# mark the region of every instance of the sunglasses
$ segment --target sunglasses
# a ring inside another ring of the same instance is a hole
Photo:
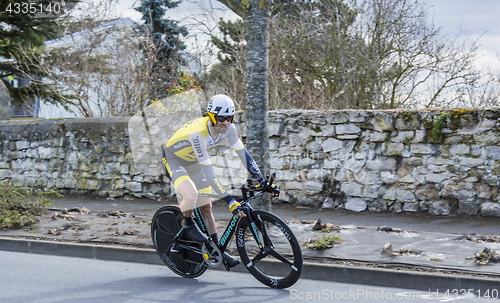
[[[234,116],[215,116],[215,120],[219,122],[222,122],[226,121],[231,122],[233,120]]]

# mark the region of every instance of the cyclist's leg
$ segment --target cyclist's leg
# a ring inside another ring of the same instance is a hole
[[[207,197],[198,197],[197,203],[203,216],[208,229],[212,239],[214,243],[218,244],[218,238],[216,224],[215,219],[213,215],[212,208],[211,198]],[[199,188],[198,193],[211,193],[211,188],[205,176],[200,165],[200,166],[194,166],[187,168],[189,173],[197,188]],[[223,257],[229,267],[233,267],[239,264],[240,260],[231,256],[224,252]]]
[[[210,234],[217,233],[216,225],[214,217],[212,211],[212,205],[210,197],[198,197],[197,204],[202,214]],[[212,192],[210,184],[209,184],[203,171],[201,165],[195,165],[187,168],[187,170],[198,190],[198,193],[210,194]]]
[[[187,179],[185,179],[178,184],[177,184],[176,188],[182,196],[182,200],[179,205],[184,216],[189,218],[192,216],[194,207],[198,196],[197,190],[195,185],[193,181],[186,175]]]
[[[206,242],[208,239],[199,229],[192,219],[193,210],[198,197],[198,193],[196,185],[190,177],[186,168],[188,166],[183,166],[179,159],[175,156],[169,156],[168,153],[164,159],[164,163],[168,174],[175,187],[182,196],[182,200],[179,205],[184,217],[183,226],[186,231],[191,237],[193,239],[200,242]]]
[[[198,194],[194,182],[190,179],[186,179],[177,185],[177,189],[183,198],[180,204],[181,210],[184,216],[183,226],[186,231],[193,240],[200,242],[206,242],[209,238],[201,232],[196,223],[192,220],[193,211],[196,201]]]
[[[202,214],[206,224],[209,232],[212,234],[217,233],[217,231],[215,219],[212,212],[212,207],[211,198],[207,197],[198,197],[198,201],[199,208]]]

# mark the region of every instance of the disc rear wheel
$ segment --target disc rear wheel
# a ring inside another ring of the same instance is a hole
[[[152,240],[155,248],[160,258],[166,266],[170,268],[175,273],[184,277],[194,278],[199,276],[204,273],[207,268],[207,264],[203,260],[201,253],[202,244],[190,241],[180,241],[176,244],[175,237],[181,229],[181,225],[183,217],[180,209],[176,206],[163,206],[154,214],[151,225]]]

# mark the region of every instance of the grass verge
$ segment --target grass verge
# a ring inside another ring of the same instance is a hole
[[[20,228],[24,226],[30,225],[36,222],[36,217],[42,214],[42,213],[47,207],[51,205],[52,201],[49,197],[53,195],[61,196],[58,192],[54,191],[47,192],[43,192],[35,194],[32,189],[24,187],[15,187],[8,185],[0,185],[0,229],[5,229]]]
[[[314,239],[310,240],[302,245],[306,245],[309,249],[317,250],[321,250],[329,248],[331,248],[335,245],[339,245],[343,242],[346,241],[340,236],[331,234],[327,234],[320,237],[315,237]]]

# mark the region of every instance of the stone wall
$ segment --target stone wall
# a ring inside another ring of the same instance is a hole
[[[499,192],[500,176],[500,111],[497,107],[473,110],[455,109],[448,110],[338,111],[321,113],[310,111],[286,111],[274,112],[270,117],[271,168],[278,170],[286,200],[303,204],[320,205],[325,208],[337,207],[357,211],[428,212],[434,215],[447,215],[454,211],[469,215],[500,216]]]
[[[26,186],[39,189],[56,189],[63,193],[80,194],[94,194],[114,197],[128,195],[139,197],[145,196],[156,199],[166,192],[170,194],[170,186],[164,182],[163,176],[145,176],[135,169],[128,138],[128,117],[96,119],[92,118],[81,119],[13,120],[6,122],[0,122],[0,180],[11,182],[14,186]]]
[[[293,203],[328,208],[343,208],[354,211],[428,212],[435,215],[445,215],[455,212],[469,215],[500,216],[499,190],[500,182],[500,108],[483,108],[474,110],[464,109],[405,111],[401,110],[371,111],[352,110],[324,112],[291,110],[270,112],[269,123],[271,169],[275,171],[282,191],[281,202]],[[123,118],[16,121],[0,122],[0,179],[14,184],[44,189],[50,188],[77,194],[92,193],[104,196],[146,196],[156,199],[171,191],[163,176],[141,174],[134,166],[127,131],[128,116]],[[245,123],[243,115],[237,118],[237,125],[243,138]],[[217,159],[216,170],[221,173],[223,164]],[[229,159],[230,167],[234,161]]]

